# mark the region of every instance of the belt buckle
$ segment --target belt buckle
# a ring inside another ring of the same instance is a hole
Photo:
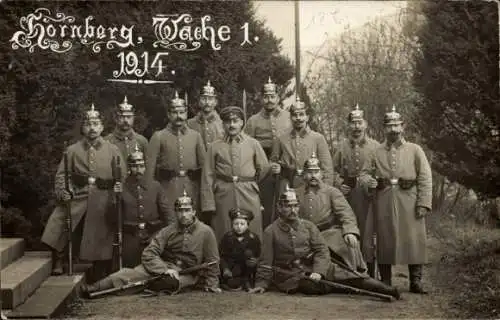
[[[303,170],[301,169],[296,169],[296,175],[298,176],[302,176]]]
[[[180,170],[179,173],[180,178],[181,177],[185,177],[186,175],[186,170]]]
[[[141,230],[144,230],[146,227],[146,223],[142,222],[138,224],[138,228]]]
[[[96,181],[96,178],[91,176],[89,176],[88,179],[88,184],[90,185],[94,185]]]
[[[232,176],[232,182],[234,182],[234,183],[239,181],[239,177],[237,176]]]
[[[397,185],[398,183],[398,179],[396,178],[391,178],[390,180],[390,184],[393,186]]]

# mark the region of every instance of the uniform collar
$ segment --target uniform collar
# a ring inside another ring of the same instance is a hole
[[[281,112],[279,106],[277,106],[275,110],[274,110],[270,113],[269,113],[263,108],[260,113],[263,118],[268,119],[272,116],[275,117],[277,117],[280,113]]]
[[[279,228],[286,232],[289,232],[291,228],[292,229],[296,231],[297,231],[301,224],[301,220],[300,218],[296,221],[293,223],[289,223],[284,221],[283,219],[279,218],[277,223],[278,223]]]
[[[235,141],[236,143],[240,143],[244,140],[244,136],[242,132],[239,132],[241,133],[232,138],[228,135],[226,134],[224,137],[224,141],[228,143],[232,143],[230,142]]]
[[[402,138],[400,140],[393,144],[392,144],[396,149],[400,147],[407,142],[405,140],[402,136]],[[391,145],[389,144],[387,140],[386,140],[385,144],[385,148],[388,150],[392,149],[391,148]]]
[[[356,145],[361,146],[365,145],[367,141],[367,138],[365,133],[364,135],[360,140],[356,141],[355,139],[349,138],[350,145],[354,148]]]
[[[214,109],[208,116],[204,116],[204,114],[201,110],[196,117],[197,117],[197,121],[202,124],[206,122],[209,123],[210,123],[219,119],[221,119],[220,118],[216,111]]]
[[[101,136],[97,138],[94,144],[94,145],[91,145],[87,139],[85,137],[83,140],[83,145],[85,150],[89,150],[91,146],[93,146],[96,149],[100,149],[100,148],[103,144],[103,139]]]
[[[178,232],[183,233],[187,233],[185,232],[192,234],[195,230],[196,228],[199,224],[200,223],[198,219],[195,217],[193,223],[187,227],[184,227],[179,224],[177,224],[177,228]]]
[[[173,134],[175,135],[179,135],[180,134],[185,135],[187,131],[187,127],[185,123],[182,127],[181,126],[178,130],[174,128],[172,124],[168,124],[167,126],[167,130]]]
[[[125,140],[125,137],[129,139],[130,140],[134,138],[134,133],[135,133],[133,129],[131,129],[127,132],[125,133],[122,131],[115,128],[115,129],[112,134],[118,139],[121,140]]]
[[[308,134],[311,130],[307,124],[306,127],[301,130],[298,132],[294,129],[292,129],[291,134],[292,138],[296,138],[297,134],[298,135],[302,138],[304,138],[304,136]]]
[[[315,188],[308,186],[310,185],[306,185],[305,190],[307,192],[311,191],[315,192],[313,191],[318,191],[322,190],[325,186],[325,183],[322,181],[321,180],[317,187],[313,187]]]

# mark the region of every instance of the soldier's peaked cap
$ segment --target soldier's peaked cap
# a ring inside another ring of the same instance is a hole
[[[245,220],[249,221],[253,220],[254,216],[252,212],[251,211],[239,208],[233,208],[229,210],[229,218],[232,220],[239,218],[245,219]]]
[[[240,108],[236,106],[228,106],[221,110],[220,114],[220,118],[224,121],[229,119],[231,117],[229,116],[235,115],[242,119],[243,120],[245,119],[243,110]]]

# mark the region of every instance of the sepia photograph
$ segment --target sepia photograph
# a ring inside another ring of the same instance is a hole
[[[379,319],[500,319],[500,22],[498,1],[415,1],[259,0],[127,0],[0,0],[0,191],[1,319]]]

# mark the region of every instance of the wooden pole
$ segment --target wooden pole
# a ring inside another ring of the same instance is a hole
[[[295,24],[295,68],[296,94],[296,98],[301,96],[300,95],[300,83],[301,79],[300,74],[300,35],[299,12],[299,2],[300,1],[296,0],[294,2]]]

